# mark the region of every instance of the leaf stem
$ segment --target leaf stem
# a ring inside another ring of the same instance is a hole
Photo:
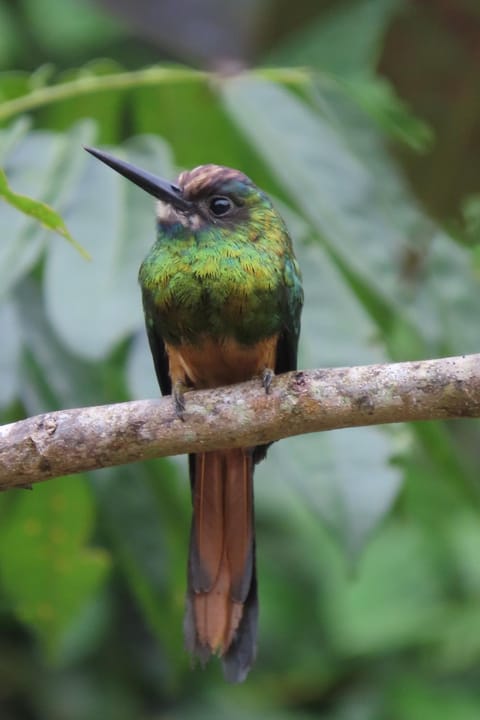
[[[0,121],[5,120],[17,115],[28,112],[53,103],[85,95],[112,90],[126,90],[143,86],[181,82],[204,82],[221,78],[210,73],[186,68],[178,68],[154,66],[136,71],[104,75],[100,76],[88,75],[64,83],[38,88],[27,94],[0,104]],[[298,68],[265,68],[256,70],[254,74],[276,82],[301,83],[305,82],[308,77],[307,71]]]

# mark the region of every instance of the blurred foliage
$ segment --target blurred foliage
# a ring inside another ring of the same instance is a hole
[[[242,168],[275,198],[294,236],[307,290],[299,365],[313,367],[399,360],[479,351],[480,284],[478,165],[464,162],[478,139],[478,100],[471,37],[480,20],[475,3],[354,0],[350,2],[246,3],[242,23],[232,24],[233,4],[208,1],[201,22],[190,0],[174,5],[143,1],[134,21],[130,4],[104,0],[101,5],[73,0],[2,0],[0,4],[0,158],[8,183],[0,178],[0,416],[3,423],[50,409],[158,395],[145,337],[136,273],[155,231],[150,198],[89,158],[83,144],[108,144],[140,166],[173,178],[178,169],[212,161]],[[50,482],[0,497],[0,717],[4,720],[67,720],[185,718],[322,718],[326,720],[472,720],[480,714],[480,548],[478,422],[462,421],[340,431],[286,440],[273,447],[257,473],[256,492],[261,615],[258,661],[243,687],[225,686],[216,663],[192,671],[181,636],[190,507],[184,463],[160,460]],[[428,86],[436,101],[429,107],[415,102],[441,51],[457,62],[445,88]],[[221,75],[156,62],[165,59],[192,60],[224,70]],[[91,263],[36,220],[69,234],[91,255]],[[445,13],[463,31],[437,47]],[[392,158],[391,145],[412,174],[413,192]],[[451,103],[454,77],[463,79],[461,109]],[[266,66],[240,74],[224,71],[255,61]],[[438,220],[428,218],[418,198],[427,199]],[[408,53],[402,43],[413,25]],[[415,117],[405,99],[422,111]],[[459,37],[468,38],[462,55]]]
[[[15,208],[28,216],[33,218],[49,229],[54,231],[61,235],[74,245],[87,260],[89,258],[88,254],[79,246],[71,236],[60,216],[48,206],[43,203],[34,200],[26,196],[15,193],[10,189],[4,172],[0,169],[0,197]]]

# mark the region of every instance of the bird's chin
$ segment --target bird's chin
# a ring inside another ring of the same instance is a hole
[[[156,205],[156,213],[157,219],[160,223],[165,224],[175,224],[182,221],[179,213],[169,204],[162,201],[158,201]]]
[[[177,210],[169,204],[158,200],[156,208],[156,215],[158,223],[168,226],[175,225],[179,223],[185,227],[193,231],[198,230],[204,222],[198,213],[185,213]]]

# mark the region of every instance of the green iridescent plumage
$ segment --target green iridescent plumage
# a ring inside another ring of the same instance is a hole
[[[300,275],[286,227],[267,196],[246,179],[227,180],[215,192],[235,199],[237,213],[230,219],[219,219],[199,216],[190,224],[175,220],[167,222],[159,220],[157,241],[141,266],[139,277],[143,293],[147,322],[150,326],[155,325],[164,339],[173,344],[185,342],[194,343],[203,335],[220,338],[230,336],[247,345],[280,332],[287,326],[292,336],[298,335],[302,293]]]

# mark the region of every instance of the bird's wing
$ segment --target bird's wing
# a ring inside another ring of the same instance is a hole
[[[167,395],[171,395],[172,387],[169,372],[169,364],[164,342],[157,325],[155,322],[155,315],[154,310],[149,301],[148,295],[144,294],[143,299],[146,327],[148,339],[157,378],[162,394]]]
[[[279,374],[297,369],[297,354],[300,329],[300,319],[303,302],[303,292],[300,272],[295,261],[287,260],[285,266],[284,274],[285,280],[281,287],[281,312],[283,319],[282,328],[279,335],[277,344],[274,373]],[[272,443],[255,446],[253,453],[254,464],[261,462],[265,457],[268,449]]]
[[[282,316],[284,320],[277,345],[275,372],[279,374],[297,369],[297,355],[300,330],[300,319],[303,302],[303,292],[300,273],[294,260],[287,259],[284,270],[284,279],[282,303]]]

